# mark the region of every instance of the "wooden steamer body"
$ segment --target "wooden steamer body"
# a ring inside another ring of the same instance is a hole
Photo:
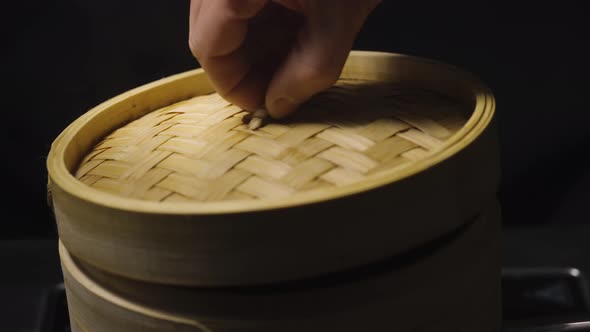
[[[411,259],[397,257],[380,262],[376,265],[336,275],[293,283],[258,287],[214,289],[173,287],[131,280],[113,275],[73,259],[61,243],[60,248],[72,323],[81,327],[80,331],[92,332],[99,331],[126,332],[155,331],[235,332],[358,331],[417,331],[498,332],[501,326],[500,301],[500,250],[497,239],[500,230],[499,209],[496,201],[490,201],[480,215],[456,232],[413,254]]]
[[[48,160],[50,198],[58,225],[62,261],[74,331],[104,331],[381,331],[384,325],[400,330],[497,331],[500,323],[498,238],[500,219],[495,196],[500,176],[494,118],[495,101],[490,91],[474,77],[457,68],[421,58],[389,53],[352,52],[334,92],[311,102],[302,116],[250,132],[239,121],[245,114],[229,105],[208,105],[212,100],[220,104],[203,70],[189,71],[137,88],[101,104],[72,123],[54,142]],[[395,98],[422,98],[407,91],[419,91],[445,97],[463,108],[458,112],[436,108],[427,114],[416,108],[393,107]],[[401,265],[388,262],[452,234],[456,237],[429,254]]]

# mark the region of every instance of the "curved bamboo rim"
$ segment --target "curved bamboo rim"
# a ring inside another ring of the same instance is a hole
[[[81,271],[61,241],[59,241],[58,248],[62,267],[66,273],[70,275],[80,284],[95,296],[117,307],[149,317],[153,319],[191,326],[198,329],[198,331],[211,332],[211,330],[195,320],[177,316],[154,309],[149,308],[125,299],[115,294],[92,280]],[[79,326],[80,324],[74,316],[74,319]]]
[[[53,144],[47,162],[50,181],[71,195],[97,205],[110,207],[120,210],[139,213],[152,213],[172,215],[192,215],[237,213],[276,209],[311,204],[335,199],[371,190],[386,184],[393,183],[417,174],[450,158],[468,146],[478,138],[490,124],[495,112],[495,100],[490,90],[481,82],[468,72],[447,64],[419,57],[390,53],[359,51],[352,51],[341,77],[358,74],[360,69],[355,67],[358,59],[372,59],[378,69],[380,65],[389,66],[396,60],[399,71],[404,69],[401,63],[410,61],[417,65],[429,66],[436,68],[453,77],[448,83],[463,84],[463,89],[452,86],[447,87],[451,93],[470,94],[474,102],[473,113],[464,126],[446,141],[439,151],[401,170],[392,169],[354,184],[303,193],[296,193],[286,198],[275,200],[226,201],[216,202],[170,202],[162,203],[123,197],[98,190],[87,186],[74,177],[65,162],[67,150],[78,147],[74,139],[75,135],[87,130],[99,116],[106,116],[116,105],[142,93],[154,91],[166,85],[177,85],[199,75],[206,75],[201,68],[165,78],[134,89],[113,98],[97,106],[76,120],[60,134]],[[192,91],[193,95],[198,95],[200,91]],[[387,76],[386,71],[381,70],[382,75]]]

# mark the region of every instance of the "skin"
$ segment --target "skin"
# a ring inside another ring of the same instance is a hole
[[[313,95],[333,85],[337,80],[358,33],[370,13],[381,0],[192,0],[190,11],[190,28],[189,45],[193,54],[208,74],[217,92],[230,102],[252,112],[264,106],[272,117],[281,118],[290,114]]]

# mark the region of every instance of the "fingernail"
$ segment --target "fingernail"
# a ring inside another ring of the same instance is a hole
[[[268,106],[268,111],[270,115],[274,118],[281,118],[286,116],[294,111],[297,106],[295,102],[286,97],[282,97],[277,99]]]

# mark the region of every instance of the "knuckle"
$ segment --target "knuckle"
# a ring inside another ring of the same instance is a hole
[[[200,59],[204,57],[204,54],[198,38],[195,33],[191,31],[190,35],[189,33],[188,45],[191,52],[195,58]]]
[[[189,36],[188,41],[188,45],[193,55],[193,56],[198,57],[198,47],[196,46],[195,37],[194,39],[192,32]]]
[[[266,0],[225,0],[225,4],[228,15],[237,18],[249,18],[256,14],[266,2]]]
[[[340,71],[338,67],[333,65],[320,65],[316,66],[308,65],[304,65],[304,71],[302,74],[302,80],[308,83],[310,88],[316,90],[328,88],[334,84],[338,79],[340,75]]]

